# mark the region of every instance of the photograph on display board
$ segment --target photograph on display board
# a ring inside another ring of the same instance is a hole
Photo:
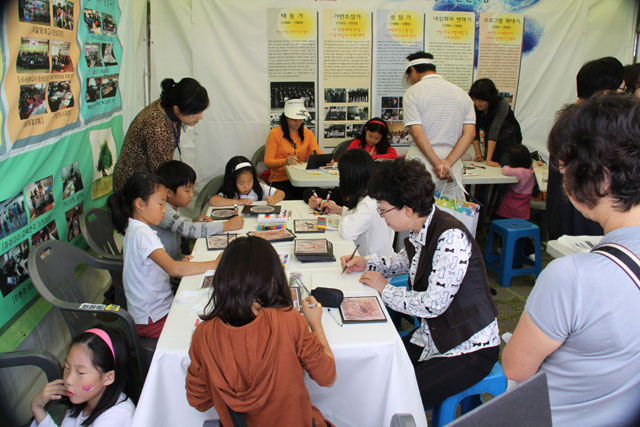
[[[79,219],[83,209],[83,203],[81,203],[66,212],[65,211],[65,215],[67,227],[67,241],[71,242],[80,235]]]
[[[68,30],[73,30],[74,16],[73,14],[74,10],[74,3],[69,0],[53,0],[52,4],[53,12],[53,23],[56,27]]]
[[[54,208],[54,200],[52,192],[53,174],[51,176],[44,178],[26,186],[24,191],[27,202],[27,204],[30,214],[30,221],[33,221],[37,217]]]
[[[102,27],[101,16],[100,12],[95,10],[89,9],[84,9],[84,20],[87,26],[88,30],[90,34],[102,34]]]
[[[327,103],[342,103],[346,102],[346,88],[324,88],[324,101]]]
[[[60,240],[59,234],[54,220],[53,220],[40,230],[33,235],[31,239],[31,243],[32,247],[42,242],[50,240]]]
[[[325,114],[324,121],[341,121],[346,120],[346,107],[342,106],[332,106],[324,108]]]
[[[66,73],[73,72],[74,68],[70,54],[70,42],[68,42],[57,40],[51,40],[51,59],[52,63],[51,72],[54,73]]]
[[[16,71],[19,73],[47,73],[50,71],[49,52],[49,40],[29,37],[21,37],[21,43],[16,62]]]
[[[44,84],[22,85],[20,86],[19,105],[19,116],[22,121],[32,116],[34,116],[47,113],[45,102],[47,85],[43,83]]]
[[[103,43],[102,46],[102,55],[103,61],[105,66],[111,66],[118,65],[117,61],[114,54],[113,48],[113,44],[111,43]]]
[[[103,67],[103,64],[100,52],[101,52],[100,43],[87,43],[84,47],[85,58],[87,62],[87,66],[91,68],[94,67]]]
[[[409,131],[404,125],[403,121],[388,121],[387,124],[389,128],[391,143],[391,145],[405,146],[410,144],[412,139],[411,139]]]
[[[101,91],[101,98],[104,99],[110,98],[115,96],[117,92],[118,86],[118,75],[116,74],[114,75],[105,76],[102,78]]]
[[[83,184],[78,161],[76,161],[69,165],[62,168],[60,173],[63,185],[63,200],[76,193],[83,189]]]
[[[395,109],[383,108],[382,111],[381,118],[387,121],[394,121],[401,120],[400,110],[399,109]]]
[[[347,124],[346,127],[346,136],[349,138],[357,138],[361,136],[362,130],[364,126],[364,122],[360,124]]]
[[[354,121],[364,121],[368,120],[369,116],[369,111],[368,107],[350,106],[347,109],[347,119]]]
[[[0,239],[1,239],[15,232],[26,225],[27,225],[28,219],[24,203],[23,192],[19,192],[16,196],[0,202]]]
[[[329,125],[325,125],[324,130],[324,138],[344,138],[345,136],[345,125],[343,124],[338,125],[336,124],[333,124]]]
[[[32,23],[47,24],[51,24],[50,11],[50,5],[49,0],[18,0],[18,6],[19,20],[22,22]]]
[[[306,109],[311,109],[315,108],[315,101],[314,82],[270,82],[271,102],[271,109],[284,109],[284,102],[290,99],[298,99],[303,98]]]
[[[53,112],[74,106],[74,100],[71,88],[71,80],[66,81],[50,82],[48,88],[48,102],[50,111]]]
[[[93,178],[91,191],[93,200],[111,192],[113,188],[113,171],[116,161],[116,146],[111,128],[94,130],[89,133],[89,139],[91,147],[94,168],[93,169]]]
[[[381,104],[382,108],[386,108],[395,109],[399,108],[399,97],[381,97]]]
[[[103,34],[108,35],[116,35],[117,33],[117,26],[115,18],[112,15],[105,13],[102,14]]]
[[[12,248],[8,251],[0,256],[0,288],[3,298],[8,295],[22,283],[29,278],[27,263],[29,252],[28,240],[25,240],[17,246]]]
[[[87,79],[86,90],[85,98],[88,103],[94,102],[100,99],[100,95],[101,89],[102,78],[98,77],[92,77]]]
[[[369,98],[369,92],[367,88],[356,88],[352,89],[348,89],[348,102],[353,103],[364,102],[368,102]]]

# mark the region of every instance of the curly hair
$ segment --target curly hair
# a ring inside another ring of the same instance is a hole
[[[397,208],[407,206],[420,216],[425,217],[431,212],[434,201],[434,192],[435,186],[430,174],[419,160],[395,159],[397,160],[381,162],[368,186],[368,195],[377,200],[382,200]]]
[[[575,200],[593,209],[600,198],[609,196],[613,199],[615,209],[625,213],[640,202],[640,100],[628,94],[609,93],[595,96],[585,102],[568,106],[560,114],[549,135],[548,148],[550,154],[557,157],[563,173],[563,184],[565,191]]]

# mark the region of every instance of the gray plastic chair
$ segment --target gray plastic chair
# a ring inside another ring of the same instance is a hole
[[[110,212],[102,209],[94,208],[82,213],[80,217],[80,229],[83,236],[89,247],[102,259],[118,261],[123,265],[123,256],[122,251],[116,242],[114,236],[115,231]],[[127,305],[122,276],[122,268],[119,270],[109,270],[112,280],[112,284],[114,291],[114,303],[126,309]]]
[[[347,150],[353,139],[349,139],[340,143],[334,148],[332,152],[333,158],[335,161],[339,161],[339,159]]]
[[[109,259],[122,260],[122,251],[116,242],[114,236],[115,229],[112,220],[111,213],[102,209],[94,208],[82,213],[80,217],[80,230],[85,240],[89,246],[100,258]]]
[[[208,202],[211,197],[219,192],[223,182],[224,175],[218,175],[210,180],[204,187],[199,194],[196,200],[195,204],[195,208],[197,215],[201,215],[203,211],[208,204]]]
[[[92,301],[87,301],[83,289],[86,285],[79,281],[76,274],[79,267],[84,266],[101,269],[121,271],[122,267],[122,262],[97,258],[82,250],[68,243],[55,240],[51,240],[40,243],[31,249],[28,259],[28,270],[34,286],[42,297],[54,306],[60,309],[63,317],[70,331],[72,338],[85,330],[94,323],[105,323],[105,317],[117,320],[119,329],[124,332],[129,348],[133,350],[138,363],[140,377],[143,383],[149,365],[158,340],[146,338],[140,338],[137,334],[134,320],[126,310],[118,306],[108,306]],[[102,314],[99,318],[94,314]]]
[[[262,145],[260,148],[258,148],[251,158],[251,161],[255,168],[258,175],[267,168],[264,164],[264,158],[266,145]]]

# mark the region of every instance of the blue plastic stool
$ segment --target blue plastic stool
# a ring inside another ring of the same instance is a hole
[[[464,414],[481,405],[482,403],[481,394],[488,393],[495,397],[506,391],[507,380],[500,364],[496,363],[489,374],[483,379],[469,388],[455,395],[449,397],[433,408],[431,427],[441,427],[453,421],[456,417],[457,406],[461,404],[461,414]]]
[[[492,269],[498,273],[498,283],[504,287],[510,287],[512,277],[522,275],[532,274],[537,277],[541,270],[540,231],[538,226],[522,219],[503,219],[491,221],[485,253],[485,264],[487,269]],[[535,248],[535,262],[524,255],[524,238],[532,238]],[[491,253],[495,234],[501,235],[502,245],[500,253]]]
[[[392,286],[409,288],[409,274],[403,274],[401,275],[393,276],[389,282]],[[396,327],[399,327],[401,318],[399,317],[403,314],[397,312],[391,308],[387,307],[390,316]],[[406,329],[408,330],[399,331],[399,336],[403,337],[410,333],[414,329]],[[419,327],[421,324],[419,318],[415,317],[413,319],[414,324],[414,328]]]

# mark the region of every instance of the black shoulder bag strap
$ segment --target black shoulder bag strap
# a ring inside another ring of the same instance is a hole
[[[607,243],[609,244],[598,245],[590,251],[592,252],[600,254],[610,259],[620,266],[627,274],[640,290],[640,258],[622,245],[614,243]]]

